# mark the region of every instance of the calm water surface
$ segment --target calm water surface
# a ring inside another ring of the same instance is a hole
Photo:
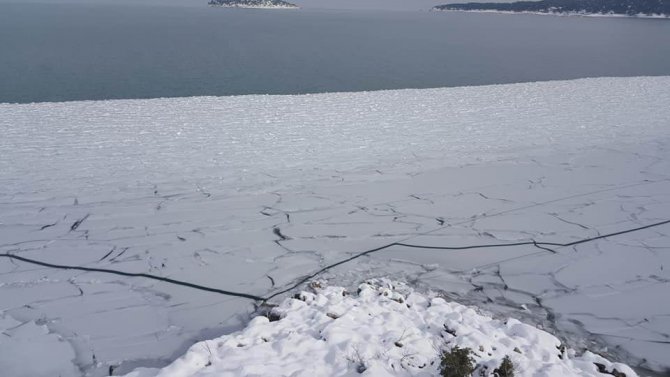
[[[602,76],[670,75],[670,20],[607,19],[513,15],[414,12],[300,10],[296,11],[271,11],[210,8],[206,6],[180,7],[137,5],[0,3],[0,102],[19,102],[190,96],[196,95],[281,94],[473,85]]]

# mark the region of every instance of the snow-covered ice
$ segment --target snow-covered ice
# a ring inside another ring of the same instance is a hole
[[[670,219],[670,77],[591,79],[479,87],[287,96],[251,96],[0,105],[0,251],[56,263],[151,273],[219,288],[264,296],[276,292],[325,265],[364,250],[407,239],[416,244],[453,246],[530,240],[566,242]],[[363,280],[379,276],[405,281],[421,291],[439,291],[448,299],[479,307],[501,318],[513,317],[551,331],[576,350],[586,347],[616,360],[659,371],[670,366],[669,225],[548,252],[529,247],[444,252],[393,247],[340,266],[319,278],[353,290]],[[194,343],[240,330],[249,320],[253,302],[151,281],[103,274],[46,269],[0,258],[0,323],[6,336],[0,338],[0,355],[30,340],[37,347],[54,348],[53,357],[31,370],[20,357],[0,357],[4,369],[28,376],[87,374],[93,376],[130,373],[135,367],[162,367],[180,357]]]
[[[314,292],[303,292],[272,309],[270,316],[257,316],[243,331],[195,344],[183,357],[163,369],[138,369],[125,377],[212,376],[230,377],[275,375],[280,376],[439,376],[440,353],[455,347],[471,349],[477,369],[473,375],[490,376],[506,355],[512,360],[515,376],[553,377],[558,376],[601,376],[596,363],[609,372],[617,371],[632,377],[638,375],[626,365],[611,362],[588,351],[578,355],[574,350],[568,349],[554,336],[515,319],[497,320],[477,312],[471,308],[436,297],[419,294],[396,282],[374,280],[360,285],[357,291],[352,293],[341,287],[322,287],[317,284],[312,285]]]

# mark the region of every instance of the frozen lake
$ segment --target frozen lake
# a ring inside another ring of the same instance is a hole
[[[288,94],[406,88],[423,88],[537,81],[607,76],[670,75],[670,23],[666,20],[594,19],[514,15],[443,13],[420,11],[357,11],[304,9],[288,12],[208,8],[205,0],[190,2],[187,7],[95,3],[74,4],[0,0],[0,102],[18,102],[252,94]]]
[[[536,240],[564,243],[661,221],[670,214],[670,77],[581,80],[479,87],[287,96],[251,96],[0,105],[0,251],[55,263],[144,272],[219,288],[265,296],[281,290],[301,277],[358,252],[404,239],[422,245],[462,245]],[[529,246],[449,252],[394,247],[343,265],[320,276],[347,287],[363,279],[382,276],[406,281],[419,289],[439,289],[458,301],[542,325],[577,347],[588,347],[641,368],[668,369],[670,229],[665,226],[550,251]],[[120,374],[138,366],[162,366],[179,356],[196,340],[210,339],[240,327],[254,308],[250,300],[202,292],[149,280],[77,271],[51,270],[0,257],[0,332],[0,364],[9,375],[107,375],[110,365]],[[33,364],[22,358],[40,344],[52,356]]]

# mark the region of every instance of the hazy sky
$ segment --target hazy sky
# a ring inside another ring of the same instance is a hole
[[[287,0],[307,9],[313,8],[330,9],[376,9],[399,10],[427,10],[435,5],[449,3],[469,2],[467,0]],[[28,2],[41,3],[83,3],[87,4],[100,3],[133,4],[165,5],[176,6],[207,6],[208,0],[0,0],[0,3],[24,3]],[[512,0],[478,0],[476,1],[497,2],[508,2]]]

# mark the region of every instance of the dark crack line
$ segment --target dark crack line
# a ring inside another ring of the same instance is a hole
[[[165,282],[172,284],[225,295],[244,298],[259,301],[265,301],[264,298],[250,294],[230,291],[209,287],[187,282],[164,277],[142,273],[132,273],[115,270],[65,265],[54,264],[40,261],[11,254],[2,253],[0,256],[17,260],[24,262],[51,268],[69,270],[76,270],[90,272],[97,272],[129,277],[140,277]]]
[[[124,247],[121,252],[114,257],[110,259],[110,262],[114,262],[126,252],[129,248],[130,247]]]
[[[101,258],[100,258],[98,262],[100,262],[107,258],[110,255],[116,250],[116,246],[114,246],[110,251]]]
[[[533,242],[533,246],[535,246],[537,248],[548,251],[552,253],[557,254],[557,251],[554,250],[544,246],[542,246],[538,243],[534,241]]]
[[[291,239],[283,234],[282,235],[281,229],[277,227],[274,227],[273,229],[273,233],[281,239],[278,241],[284,241],[289,240]]]
[[[52,227],[58,224],[58,221],[55,222],[51,224],[44,225],[40,227],[40,231],[44,230],[50,227]]]
[[[632,341],[661,344],[670,344],[670,341],[659,340],[647,339],[640,339],[632,337],[611,334],[592,332],[590,332],[590,334],[605,337],[610,337],[629,340]]]
[[[90,272],[99,272],[131,277],[141,277],[156,280],[200,290],[264,302],[295,289],[309,280],[331,269],[362,257],[396,246],[421,249],[438,250],[448,250],[452,251],[501,247],[511,247],[527,245],[532,245],[537,247],[546,246],[569,247],[606,238],[639,231],[668,224],[670,220],[665,220],[643,226],[611,233],[563,244],[557,243],[532,241],[501,244],[493,244],[458,246],[430,246],[410,244],[399,242],[395,242],[359,253],[335,263],[330,264],[311,274],[305,276],[289,287],[266,297],[262,297],[250,294],[223,290],[150,274],[140,273],[132,273],[116,270],[85,267],[81,266],[61,265],[44,262],[7,253],[1,253],[0,257],[18,260],[28,263],[56,269],[75,270]],[[129,249],[125,248],[116,258]],[[556,253],[552,249],[545,248],[543,249]]]
[[[86,214],[84,217],[76,221],[71,225],[70,230],[71,231],[75,231],[90,215],[91,214]]]
[[[269,300],[277,296],[288,292],[298,287],[313,278],[333,268],[370,254],[387,249],[394,246],[423,249],[436,250],[448,250],[452,251],[478,249],[486,248],[509,247],[531,245],[537,247],[555,254],[557,252],[548,248],[540,246],[547,246],[568,247],[605,238],[634,232],[663,225],[670,223],[670,220],[663,221],[636,228],[624,230],[568,243],[563,244],[559,243],[530,241],[513,243],[460,246],[430,246],[410,244],[399,242],[395,242],[362,252],[340,261],[327,266],[311,274],[304,277],[291,286],[285,289],[271,295],[266,299]]]
[[[593,230],[588,227],[581,224],[564,219],[557,214],[555,213],[550,213],[551,216],[565,223],[577,226],[585,230]],[[626,211],[622,209],[622,212],[628,212]]]

